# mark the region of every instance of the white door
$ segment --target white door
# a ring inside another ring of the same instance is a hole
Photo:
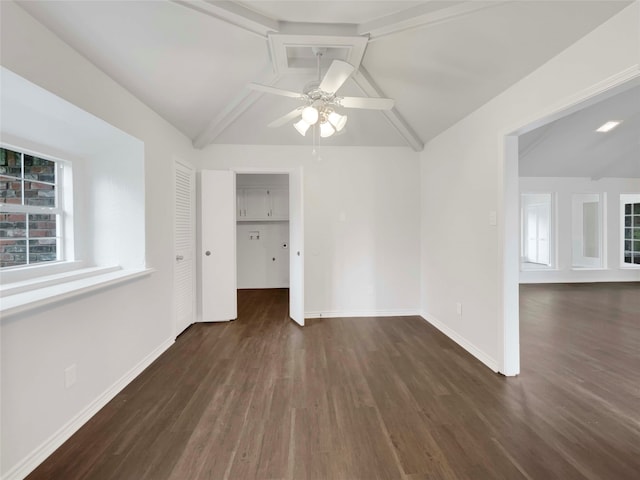
[[[300,325],[304,327],[304,228],[303,205],[303,176],[302,168],[289,172],[289,200],[290,254],[290,317]]]
[[[195,293],[196,289],[195,276],[195,172],[191,166],[176,160],[174,164],[174,253],[175,257],[173,273],[174,311],[174,329],[176,337],[195,321]]]
[[[200,201],[201,214],[201,245],[200,260],[202,267],[201,293],[202,321],[209,322],[233,320],[237,317],[236,262],[236,216],[235,173],[231,171],[202,170],[201,175]]]

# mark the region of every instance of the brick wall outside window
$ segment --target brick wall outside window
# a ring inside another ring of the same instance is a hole
[[[8,149],[2,148],[0,152],[0,268],[54,261],[58,260],[60,212],[56,209],[56,162]]]

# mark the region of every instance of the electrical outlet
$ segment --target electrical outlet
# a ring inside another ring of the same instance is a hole
[[[461,316],[462,314],[462,306],[461,302],[457,302],[456,305],[456,309],[457,315]]]
[[[65,369],[64,371],[65,381],[65,388],[69,388],[76,383],[77,377],[77,373],[76,364],[73,364]]]

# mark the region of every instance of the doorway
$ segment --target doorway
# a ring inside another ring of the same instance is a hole
[[[237,290],[252,289],[289,289],[290,262],[289,255],[289,174],[268,174],[236,173],[236,250]]]
[[[199,319],[203,322],[229,321],[237,318],[237,281],[236,230],[241,207],[243,217],[248,220],[255,217],[249,217],[249,205],[256,201],[252,192],[249,197],[240,199],[240,205],[236,190],[236,174],[284,174],[288,176],[288,208],[289,240],[285,249],[280,243],[280,248],[289,252],[289,317],[300,325],[304,326],[304,223],[303,196],[303,167],[296,168],[272,169],[241,168],[233,170],[201,170],[199,177],[199,188],[200,232],[198,248],[201,259],[198,272]],[[262,212],[269,219],[279,211],[284,212],[283,205],[287,198],[279,197],[275,203],[271,202],[269,211]]]
[[[268,230],[252,229],[244,226],[240,227],[245,237],[245,242],[254,242],[252,249],[259,251],[258,244],[259,240],[255,238],[256,232],[267,231],[273,236],[268,240],[268,251],[279,254],[265,257],[268,265],[270,261],[270,269],[263,270],[270,272],[269,282],[283,281],[286,277],[283,268],[286,263],[284,257],[288,256],[289,317],[300,326],[304,326],[304,294],[305,290],[304,271],[304,210],[303,167],[281,169],[257,168],[235,168],[236,190],[254,186],[261,189],[267,181],[276,187],[276,191],[268,193],[266,205],[259,200],[256,212],[262,212],[263,222],[268,222]],[[249,212],[249,208],[264,192],[236,193],[236,224],[241,222],[250,225],[250,219],[257,218]],[[242,268],[251,268],[251,259],[241,258],[236,252],[236,264],[243,262],[248,263]],[[282,222],[286,219],[288,225],[276,225],[278,221]],[[236,287],[240,288],[246,284],[238,281]],[[249,279],[256,280],[256,275],[249,275]],[[288,229],[288,243],[285,237]],[[263,282],[267,281],[263,276]]]
[[[546,135],[542,127],[569,116],[640,85],[640,73],[633,72],[628,75],[593,87],[590,91],[584,91],[578,99],[574,98],[563,107],[549,112],[533,122],[519,127],[504,135],[503,164],[503,234],[502,238],[503,262],[502,293],[503,305],[502,326],[500,333],[503,350],[501,372],[505,375],[510,376],[520,374],[520,347],[519,290],[523,249],[522,228],[522,210],[520,173],[520,142],[525,135],[539,129],[542,133],[537,140],[528,144],[537,144],[539,139]],[[596,203],[592,197],[585,197],[589,206],[586,210],[582,207],[581,214],[591,221],[581,223],[578,229],[582,235],[596,238],[597,228],[584,228],[585,225],[597,226],[601,224],[601,214],[594,205]],[[591,258],[601,259],[600,251],[604,248],[597,242],[583,243],[581,249]],[[593,179],[600,179],[604,175],[596,173],[589,176]],[[558,264],[562,255],[563,243],[559,245]],[[553,239],[553,234],[543,233],[545,237]],[[553,254],[551,249],[549,263],[553,263]],[[571,242],[565,242],[571,252]],[[527,190],[531,191],[531,185],[527,184]],[[547,253],[543,248],[543,258]],[[546,176],[538,174],[540,178]]]

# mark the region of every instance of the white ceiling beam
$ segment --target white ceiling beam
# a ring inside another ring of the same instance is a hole
[[[320,23],[294,22],[280,21],[278,33],[294,35],[319,35],[342,36],[358,36],[358,25],[342,23],[340,24]]]
[[[495,0],[493,1],[467,1],[449,2],[447,7],[439,8],[440,2],[426,2],[399,12],[358,25],[358,35],[370,35],[370,43],[381,38],[411,30],[453,20],[487,8],[498,6],[513,0]]]
[[[223,21],[265,39],[267,38],[268,33],[279,31],[279,21],[262,15],[234,2],[230,1],[196,0],[169,0],[175,3]]]
[[[424,149],[424,143],[409,124],[403,118],[396,108],[389,110],[382,110],[381,112],[396,129],[414,151],[419,152]],[[351,77],[361,90],[367,95],[371,97],[386,97],[375,83],[365,68],[361,66],[359,70],[354,73]]]
[[[201,149],[214,142],[217,137],[241,115],[255,103],[262,95],[262,93],[250,90],[246,86],[240,95],[230,102],[226,106],[193,141],[193,147]],[[268,85],[274,85],[282,76],[273,73],[267,81],[259,82]]]

